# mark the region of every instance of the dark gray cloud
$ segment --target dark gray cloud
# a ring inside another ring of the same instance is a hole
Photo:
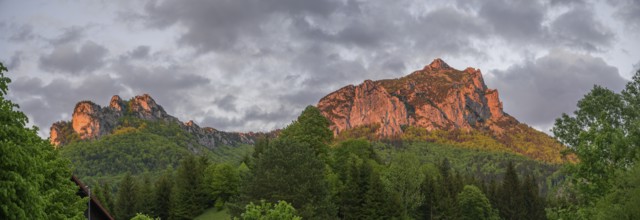
[[[595,19],[592,11],[581,7],[577,7],[559,16],[556,20],[552,22],[551,27],[552,31],[567,45],[593,51],[601,49],[610,46],[614,38],[614,33],[605,25]]]
[[[636,30],[640,29],[640,0],[609,0],[608,2],[613,5],[616,9],[616,17],[622,20],[628,27]]]
[[[142,45],[137,47],[128,54],[130,58],[135,59],[143,59],[148,57],[150,52],[150,48],[151,47]]]
[[[105,58],[109,51],[104,47],[92,41],[87,41],[78,48],[72,44],[66,44],[55,46],[51,53],[42,55],[39,60],[39,67],[43,70],[49,72],[54,72],[66,74],[78,74],[91,72],[101,67],[105,64]]]
[[[416,33],[414,38],[418,43],[419,48],[434,54],[436,56],[442,56],[442,54],[447,54],[456,55],[464,53],[469,53],[477,55],[483,54],[478,48],[474,48],[471,43],[473,39],[488,37],[487,26],[474,17],[449,7],[436,9],[420,19],[413,29]]]
[[[585,0],[550,0],[550,4],[553,6],[563,5],[564,6],[580,5],[584,5],[585,4]]]
[[[33,27],[30,25],[22,25],[15,30],[15,32],[9,36],[9,40],[15,42],[21,42],[33,40],[37,38],[37,36],[33,31]]]
[[[561,50],[552,50],[549,54],[534,60],[529,60],[521,64],[516,64],[504,70],[493,70],[493,77],[488,77],[489,87],[494,87],[498,89],[506,111],[520,120],[535,126],[548,127],[562,113],[571,113],[575,110],[577,101],[581,98],[597,84],[619,92],[627,82],[619,74],[618,69],[608,64],[601,58],[594,57],[590,55],[578,54]]]
[[[207,52],[213,50],[226,50],[232,48],[241,40],[253,36],[260,36],[264,33],[273,30],[265,30],[263,26],[264,22],[269,21],[280,15],[285,15],[291,18],[301,19],[305,16],[325,16],[331,13],[340,3],[336,1],[324,1],[308,0],[304,1],[288,0],[276,0],[266,1],[248,0],[226,1],[210,1],[192,0],[190,1],[165,1],[161,2],[151,1],[146,5],[145,10],[147,16],[146,22],[149,26],[162,28],[177,24],[181,25],[186,28],[186,32],[180,36],[178,42],[191,46],[202,52]]]
[[[209,85],[210,79],[194,73],[194,69],[186,65],[175,63],[171,63],[168,65],[160,65],[136,64],[132,63],[127,60],[120,59],[112,64],[110,70],[118,76],[118,82],[124,87],[131,91],[132,95],[149,94],[171,114],[175,114],[184,110],[194,111],[199,106],[195,105],[197,94],[188,91],[195,91],[204,86]]]
[[[230,94],[226,94],[228,95],[225,95],[221,98],[218,99],[213,103],[214,105],[219,107],[224,110],[229,111],[237,111],[236,102],[235,104],[237,97],[235,96]]]
[[[13,70],[18,68],[22,62],[23,51],[16,51],[11,57],[9,61],[6,66],[8,70]]]
[[[495,33],[514,42],[530,41],[544,37],[545,30],[542,23],[546,15],[546,9],[542,3],[538,1],[522,0],[490,0],[488,1],[484,1],[478,13],[480,17],[486,20],[492,28]]]
[[[87,27],[73,26],[62,29],[62,34],[50,40],[51,45],[59,45],[80,40],[85,36],[85,31],[89,28]]]
[[[610,64],[622,65],[637,54],[637,43],[625,43],[638,31],[638,0],[608,1],[614,7],[613,20],[606,18],[610,13],[601,1],[568,0],[564,1],[551,0],[423,1],[417,0],[377,1],[331,0],[230,0],[215,1],[197,0],[175,1],[151,0],[146,2],[86,4],[77,6],[85,9],[69,15],[55,13],[59,4],[50,4],[51,8],[35,12],[18,10],[0,14],[1,42],[0,58],[18,72],[17,90],[14,96],[39,123],[46,117],[60,118],[62,114],[69,114],[76,101],[88,99],[105,104],[111,95],[120,93],[123,98],[147,92],[170,113],[184,120],[193,119],[221,130],[268,130],[285,125],[295,118],[305,106],[316,103],[323,96],[348,84],[357,84],[366,79],[380,79],[401,77],[439,57],[455,64],[497,69],[493,82],[500,91],[508,111],[523,121],[537,125],[544,124],[562,111],[570,112],[578,98],[594,84],[617,85],[621,77],[603,78],[605,72],[617,72]],[[83,85],[97,86],[104,94],[94,94]],[[51,72],[74,76],[68,81]],[[632,31],[624,33],[619,29],[625,25]],[[105,88],[100,88],[98,80],[107,81]],[[0,11],[12,10],[15,3],[10,7],[0,7]],[[539,59],[527,57],[547,53]],[[628,72],[629,64],[625,64],[621,71]],[[40,111],[44,108],[50,108],[51,114]],[[554,105],[547,110],[536,107]],[[507,62],[523,62],[512,66]],[[617,60],[604,61],[598,57]]]
[[[120,94],[125,88],[120,85],[116,80],[107,75],[94,75],[80,80],[79,82],[75,83],[63,78],[54,78],[51,82],[47,82],[35,77],[15,77],[10,85],[10,91],[9,98],[20,105],[21,109],[27,113],[32,121],[41,128],[41,133],[48,137],[49,131],[49,127],[53,122],[61,120],[69,120],[76,103],[83,100],[91,100],[101,105],[105,105],[109,100],[112,95]]]

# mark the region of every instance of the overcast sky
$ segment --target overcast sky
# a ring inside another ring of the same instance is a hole
[[[116,94],[126,99],[138,94],[148,93],[171,114],[184,121],[192,120],[201,125],[229,131],[266,131],[289,124],[306,105],[315,105],[321,97],[348,84],[358,84],[367,79],[397,78],[422,68],[436,58],[441,58],[454,68],[463,69],[470,66],[481,69],[489,88],[498,88],[506,112],[546,133],[561,113],[574,111],[576,102],[597,83],[618,92],[640,66],[640,0],[604,0],[600,1],[560,0],[535,1],[531,0],[442,1],[404,0],[385,1],[319,0],[214,0],[146,1],[112,0],[95,1],[51,0],[0,0],[0,61],[10,69],[8,75],[11,79],[9,98],[20,105],[33,124],[42,128],[41,135],[48,136],[51,122],[70,119],[75,103],[82,100],[91,100],[103,106]]]

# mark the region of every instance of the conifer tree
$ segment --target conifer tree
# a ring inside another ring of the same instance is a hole
[[[140,213],[150,215],[152,216],[156,214],[152,212],[155,205],[153,186],[150,179],[149,175],[145,174],[140,182],[137,183],[140,191],[138,195],[139,195],[136,202],[136,213]]]
[[[155,217],[159,217],[161,219],[169,219],[170,215],[170,210],[172,210],[171,203],[171,197],[173,189],[173,178],[170,170],[169,170],[164,172],[164,173],[155,183],[154,199],[155,203],[153,208],[153,212]]]
[[[508,162],[507,169],[502,182],[501,188],[499,194],[500,203],[498,208],[500,212],[501,217],[505,219],[522,219],[523,214],[524,210],[522,202],[522,195],[520,185],[520,181],[514,166],[512,162]]]
[[[114,211],[116,219],[130,219],[136,215],[136,207],[137,199],[139,196],[139,190],[137,185],[134,181],[131,175],[127,173],[120,182],[118,189],[117,198]]]
[[[255,167],[251,170],[245,187],[243,191],[246,202],[253,201],[259,201],[263,199],[274,202],[280,200],[289,201],[298,211],[301,216],[305,218],[318,219],[325,219],[329,218],[335,214],[334,210],[330,201],[328,186],[324,177],[324,171],[325,165],[316,155],[315,150],[307,143],[281,137],[270,142],[269,146],[260,154],[256,160]]]
[[[209,200],[210,196],[207,192],[204,180],[204,171],[208,163],[204,157],[197,158],[191,155],[184,158],[181,162],[177,170],[175,177],[175,184],[173,189],[171,214],[173,219],[191,219],[202,213],[209,204]]]

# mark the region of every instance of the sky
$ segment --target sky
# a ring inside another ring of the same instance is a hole
[[[0,60],[9,70],[6,75],[12,79],[8,96],[30,118],[30,124],[41,128],[40,135],[47,138],[52,122],[70,119],[75,103],[87,99],[105,107],[113,95],[120,95],[124,100],[147,92],[170,114],[184,121],[194,120],[197,124],[227,131],[267,131],[286,126],[308,105],[315,105],[324,95],[350,84],[359,84],[368,79],[376,80],[402,77],[427,65],[437,57],[458,69],[472,67],[481,69],[488,87],[499,89],[505,112],[546,133],[561,114],[574,112],[578,100],[596,84],[619,92],[640,67],[640,0],[531,0],[435,1],[413,0],[376,1],[340,0],[204,0],[158,1],[101,0],[97,1],[51,0],[0,0]]]

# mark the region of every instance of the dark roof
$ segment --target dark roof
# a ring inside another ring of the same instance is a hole
[[[97,198],[93,195],[91,195],[90,199],[90,203],[93,208],[94,206],[94,209],[90,210],[92,211],[91,215],[93,216],[98,215],[102,217],[104,217],[100,219],[105,219],[114,220],[114,219],[110,214],[102,205]],[[81,182],[75,175],[72,175],[71,180],[80,188],[79,194],[80,192],[82,193],[80,196],[84,197],[89,194],[87,190],[87,189],[86,185]],[[95,206],[99,209],[95,211]]]

